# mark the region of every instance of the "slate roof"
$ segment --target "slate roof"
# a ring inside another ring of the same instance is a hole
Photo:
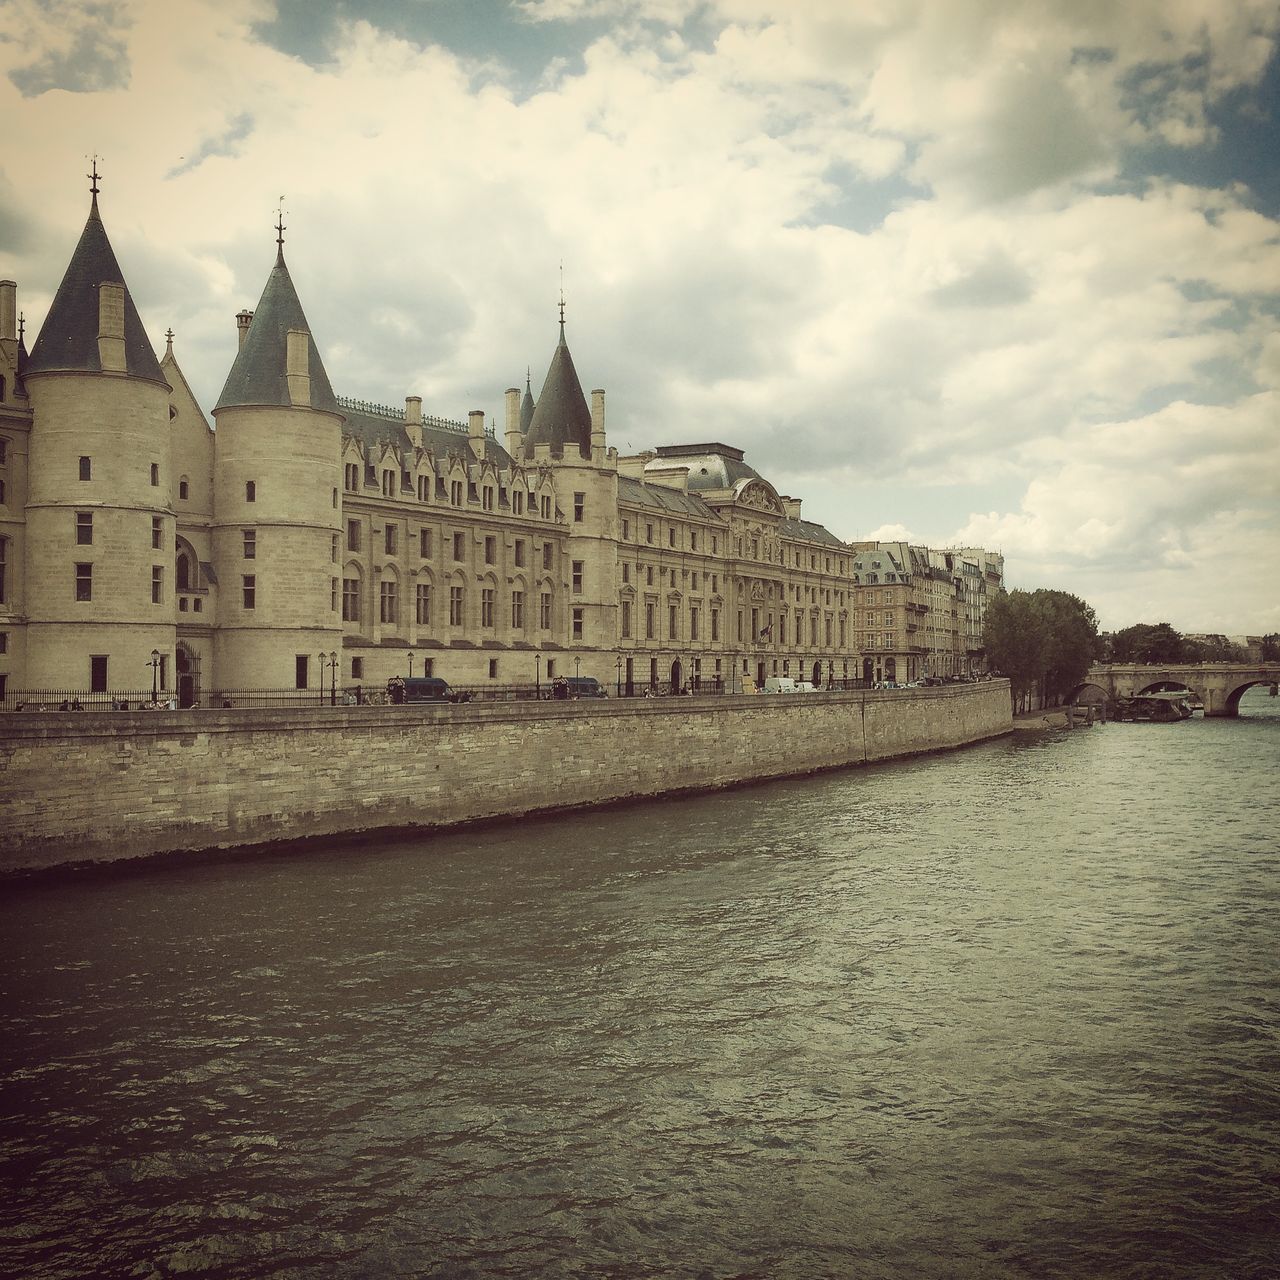
[[[590,458],[591,415],[565,337],[563,320],[561,320],[559,340],[525,436],[525,457],[532,459],[535,445],[548,444],[555,450],[576,447],[583,457]]]
[[[124,328],[126,373],[164,384],[163,375],[105,231],[94,194],[89,217],[40,332],[22,370],[23,376],[54,371],[101,372],[98,344],[99,313],[98,286],[106,281],[124,284]]]
[[[650,466],[660,470],[662,464],[672,462],[689,467],[688,485],[691,490],[710,489],[730,489],[743,478],[762,479],[759,473],[744,461],[743,451],[720,443],[703,443],[686,445],[660,446],[656,451],[657,457]]]
[[[814,522],[799,519],[783,518],[780,522],[780,532],[783,537],[803,541],[812,542],[848,553],[847,545],[823,526]]]
[[[673,511],[720,522],[720,516],[698,495],[674,489],[658,484],[647,484],[628,476],[619,476],[618,483],[619,502],[642,506],[657,510]]]
[[[527,372],[525,391],[520,406],[519,425],[522,436],[527,433],[531,425],[535,409],[535,405],[530,386],[530,377]]]
[[[284,260],[281,249],[214,411],[234,406],[291,406],[286,370],[287,331],[295,330],[311,331]],[[311,408],[340,414],[313,335],[308,344]]]
[[[346,419],[345,433],[355,436],[368,450],[388,442],[398,447],[407,455],[412,452],[413,446],[408,435],[406,424],[400,419],[352,408],[348,403],[339,407]],[[424,422],[421,427],[423,447],[432,451],[438,459],[451,452],[471,457],[468,434],[465,430],[454,430]],[[495,439],[485,436],[485,456],[500,469],[508,469],[513,465],[510,455]]]

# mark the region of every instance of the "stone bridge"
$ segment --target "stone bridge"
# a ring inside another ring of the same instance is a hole
[[[1239,698],[1247,689],[1256,685],[1275,685],[1280,682],[1280,663],[1204,663],[1183,665],[1106,664],[1092,666],[1087,677],[1072,693],[1070,701],[1098,701],[1096,690],[1102,690],[1108,701],[1166,688],[1187,688],[1203,704],[1205,717],[1233,717],[1238,715]]]

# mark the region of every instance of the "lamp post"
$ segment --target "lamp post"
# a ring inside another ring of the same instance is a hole
[[[319,705],[323,707],[325,688],[325,674],[328,663],[328,657],[323,650],[318,655],[318,660],[320,673],[319,694]]]
[[[157,702],[158,698],[158,673],[160,665],[160,654],[158,649],[152,649],[150,662],[146,664],[150,666],[153,672],[152,691],[151,700],[153,704]]]
[[[580,661],[580,657],[575,656],[575,682],[579,679]]]
[[[616,673],[617,677],[616,688],[616,696],[621,698],[621,677],[623,665],[623,656],[619,654],[616,660]]]
[[[413,664],[415,655],[413,650],[410,648],[407,655],[408,661],[408,675],[411,680],[413,677]]]
[[[540,653],[535,652],[535,695],[540,701],[540,671],[541,657]]]

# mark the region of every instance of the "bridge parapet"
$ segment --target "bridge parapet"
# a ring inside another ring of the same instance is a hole
[[[1280,684],[1280,663],[1212,663],[1192,664],[1097,664],[1092,666],[1080,689],[1092,685],[1104,690],[1110,702],[1120,697],[1131,697],[1160,686],[1171,685],[1188,688],[1203,704],[1205,717],[1235,717],[1238,713],[1239,698],[1249,687]]]

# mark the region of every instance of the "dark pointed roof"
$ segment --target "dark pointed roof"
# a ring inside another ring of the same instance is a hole
[[[561,318],[559,340],[525,436],[525,457],[532,458],[535,445],[550,444],[554,450],[576,447],[584,457],[590,457],[591,415],[565,339],[564,322]]]
[[[124,285],[124,326],[126,371],[128,375],[164,383],[164,378],[101,221],[95,193],[88,220],[23,371],[24,376],[59,371],[101,372],[98,342],[99,318],[98,285],[111,281]]]
[[[311,331],[284,260],[281,248],[214,411],[235,406],[291,406],[286,373],[287,332],[291,330]],[[309,345],[310,395],[312,408],[341,414],[335,399],[313,335]]]
[[[530,375],[527,370],[525,393],[520,404],[519,425],[522,435],[529,431],[535,409],[535,403],[531,393],[530,380]]]

